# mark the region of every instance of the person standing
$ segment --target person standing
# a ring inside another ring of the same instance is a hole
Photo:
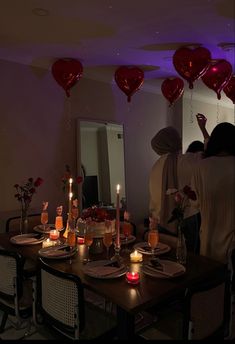
[[[200,255],[208,256],[222,262],[228,263],[232,251],[235,247],[235,126],[229,123],[224,122],[217,125],[212,132],[205,151],[205,158],[200,161],[193,173],[191,187],[196,192],[197,200],[191,203],[200,211],[201,215],[200,242]]]
[[[150,193],[149,209],[151,216],[159,220],[159,232],[175,236],[177,236],[177,222],[168,223],[172,211],[175,207],[175,202],[174,195],[166,195],[166,191],[169,189],[181,189],[186,185],[190,185],[193,169],[194,171],[195,166],[202,157],[201,152],[195,153],[190,153],[182,154],[182,147],[181,138],[175,128],[171,127],[167,127],[162,129],[155,135],[151,141],[152,148],[160,157],[152,167],[149,178],[149,195]],[[189,206],[185,213],[185,218],[189,218],[185,223],[185,228],[184,232],[186,237],[186,244],[188,249],[194,251],[198,251],[198,222],[194,215],[200,212],[196,209]],[[206,117],[201,114],[197,114],[197,121],[203,135],[205,141],[209,136],[206,127]]]

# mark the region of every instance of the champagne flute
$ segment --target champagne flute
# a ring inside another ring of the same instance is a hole
[[[151,248],[151,252],[153,259],[154,257],[155,248],[157,247],[157,246],[159,242],[159,234],[157,230],[155,229],[151,229],[150,231],[149,229],[148,236],[148,244]]]
[[[131,234],[132,227],[130,223],[126,221],[124,221],[123,226],[123,233],[125,237],[125,241],[126,245],[128,241],[128,238]]]
[[[108,261],[109,258],[109,249],[112,244],[112,237],[111,222],[109,220],[105,220],[105,232],[103,238],[103,243],[106,248],[106,257]]]
[[[43,230],[46,231],[46,225],[48,222],[48,214],[47,210],[43,210],[41,213],[41,222],[43,226]]]
[[[84,235],[84,244],[86,245],[87,249],[87,257],[88,258],[84,259],[84,262],[86,263],[90,261],[91,261],[89,257],[90,246],[92,245],[93,241],[93,233],[91,228],[87,225],[85,226]]]

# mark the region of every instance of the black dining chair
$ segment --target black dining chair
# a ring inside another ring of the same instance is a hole
[[[20,216],[16,216],[14,217],[8,218],[6,222],[6,230],[7,234],[9,232],[15,231],[15,232],[19,231],[20,227],[20,221],[21,217]],[[41,223],[41,214],[39,213],[35,213],[33,214],[29,214],[28,217],[28,227],[29,229],[33,229],[33,227]]]
[[[39,333],[43,334],[45,339],[73,339],[71,340],[83,339],[108,338],[113,335],[113,330],[115,326],[115,321],[111,315],[94,306],[86,304],[84,297],[84,287],[79,277],[75,275],[57,270],[39,258],[39,262],[40,266],[36,281],[34,284],[34,299],[33,306],[34,322]]]
[[[4,332],[7,320],[9,315],[13,316],[13,321],[12,325],[17,329],[21,328],[22,324],[28,321],[28,332],[31,325],[30,317],[32,316],[32,280],[24,278],[23,269],[24,259],[18,253],[0,249],[0,264],[1,268],[0,289],[0,309],[3,313],[2,319],[0,327],[0,333]]]
[[[230,274],[228,270],[225,270],[223,274],[212,280],[202,283],[194,285],[186,289],[185,295],[182,301],[182,309],[177,311],[169,308],[162,311],[158,316],[156,323],[138,334],[143,338],[149,340],[158,340],[162,339],[169,340],[193,340],[216,339],[224,339],[228,334],[230,319],[231,296],[230,289]]]

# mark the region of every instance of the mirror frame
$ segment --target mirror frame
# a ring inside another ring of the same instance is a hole
[[[124,169],[125,191],[126,206],[127,208],[127,198],[126,193],[127,195],[126,188],[126,174],[125,143],[125,137],[124,124],[119,122],[108,120],[103,120],[92,118],[88,118],[78,117],[76,120],[76,170],[77,176],[84,176],[82,169],[81,152],[81,129],[80,131],[81,126],[81,122],[91,122],[103,124],[112,124],[119,125],[123,127],[123,149]],[[82,187],[83,183],[82,183],[78,185],[79,209],[79,210],[80,215],[83,209],[82,202]]]

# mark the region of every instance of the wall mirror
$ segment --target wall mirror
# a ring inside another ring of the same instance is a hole
[[[96,205],[107,207],[116,207],[116,185],[121,184],[120,197],[121,205],[124,209],[126,205],[125,180],[124,147],[123,132],[123,125],[113,123],[101,122],[90,120],[84,120],[78,119],[78,126],[77,144],[78,150],[78,170],[83,176],[84,180],[80,192],[81,200],[80,205],[81,209],[87,208]]]

